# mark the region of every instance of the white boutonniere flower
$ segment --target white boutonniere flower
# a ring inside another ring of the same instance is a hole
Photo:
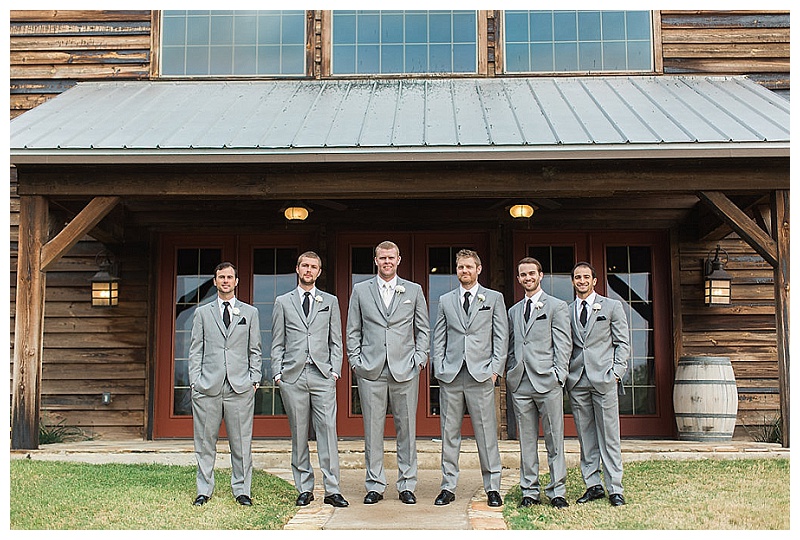
[[[535,307],[536,310],[542,309],[544,304],[540,301],[537,301],[534,307]]]
[[[239,308],[235,307],[232,310],[232,312],[233,314],[238,316],[240,313],[240,312]]]
[[[485,295],[481,294],[479,294],[478,293],[477,298],[479,301],[484,302],[486,298]]]
[[[598,311],[600,310],[602,306],[601,305],[600,303],[594,303],[592,307],[593,311],[597,312]]]
[[[322,303],[323,301],[323,297],[320,295],[316,295],[315,297],[315,301],[319,303]]]
[[[398,294],[403,294],[405,291],[405,287],[402,285],[397,285],[395,289],[395,292]]]

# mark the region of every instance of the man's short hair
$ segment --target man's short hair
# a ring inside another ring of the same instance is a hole
[[[216,278],[219,271],[224,269],[227,268],[232,268],[234,272],[235,277],[238,278],[238,271],[236,267],[232,263],[228,262],[221,262],[215,267],[214,274],[214,278]]]
[[[574,279],[574,274],[576,269],[580,267],[586,267],[590,269],[593,278],[596,278],[596,271],[594,267],[589,263],[584,261],[582,261],[575,264],[572,270],[571,275]]]
[[[536,259],[532,257],[524,257],[517,263],[518,272],[519,274],[519,267],[524,264],[533,264],[537,267],[539,274],[543,273],[543,268],[540,262]]]
[[[461,259],[466,258],[473,258],[475,261],[477,266],[481,266],[481,261],[479,256],[477,252],[473,250],[467,249],[462,249],[457,252],[455,257],[456,263]]]
[[[297,268],[301,263],[303,258],[312,258],[317,260],[319,264],[319,268],[322,269],[322,265],[323,266],[321,257],[313,251],[306,251],[299,256],[297,260]]]
[[[392,250],[392,249],[396,250],[398,257],[400,256],[400,251],[398,246],[394,242],[386,240],[378,244],[375,249],[375,256],[377,257],[378,250]]]

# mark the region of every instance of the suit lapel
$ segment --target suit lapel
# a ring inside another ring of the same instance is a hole
[[[588,316],[586,328],[585,335],[589,335],[592,329],[597,318],[597,314],[599,313],[599,310],[595,310],[591,304],[587,306],[588,312]],[[595,303],[602,305],[603,298],[598,293],[595,297]]]
[[[573,330],[573,334],[577,337],[581,345],[583,345],[585,334],[586,329],[581,326],[576,313],[578,303],[576,299],[570,306],[571,312],[570,316],[572,323]]]
[[[391,301],[387,310],[389,318],[393,315],[397,307],[400,302],[400,295],[397,291],[397,287],[402,285],[405,288],[403,281],[398,277],[395,290]]]
[[[291,292],[291,303],[294,307],[300,319],[307,328],[310,322],[304,313],[302,307],[302,303],[296,289]],[[313,298],[311,300],[311,306],[309,314],[313,314],[313,303],[314,305]]]
[[[382,284],[379,277],[376,276],[369,281],[369,287],[370,293],[377,306],[380,313],[388,320],[388,311],[384,303],[380,293],[380,287]]]
[[[215,298],[212,302],[208,304],[209,308],[212,310],[212,315],[217,325],[223,336],[227,337],[227,330],[222,319],[221,311],[219,308],[218,300]]]
[[[310,297],[311,306],[310,304],[309,316],[306,323],[307,327],[311,325],[317,314],[323,306],[325,302],[317,302],[315,296]]]
[[[535,304],[531,305],[531,309],[528,322],[527,323],[524,319],[525,302],[526,303],[528,298],[523,298],[522,304],[519,316],[526,334],[530,331],[535,321],[537,312],[535,308]]]

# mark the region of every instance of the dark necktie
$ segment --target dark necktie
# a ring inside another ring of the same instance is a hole
[[[307,317],[309,313],[310,309],[310,292],[305,292],[304,295],[303,303],[302,305],[305,316]]]
[[[530,298],[526,300],[526,303],[524,313],[524,318],[525,322],[529,322],[531,308],[532,298],[531,300]]]
[[[469,298],[471,294],[470,292],[465,292],[464,297],[463,308],[466,314],[467,312],[468,314],[470,305],[469,301]]]
[[[231,320],[229,309],[230,305],[230,303],[226,301],[224,302],[223,303],[223,321],[225,325],[226,328],[229,327]]]
[[[582,309],[580,315],[580,322],[582,326],[586,326],[587,321],[588,317],[588,304],[585,299],[582,302]]]

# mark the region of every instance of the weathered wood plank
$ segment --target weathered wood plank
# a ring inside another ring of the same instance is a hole
[[[86,379],[82,380],[78,379],[59,379],[48,381],[47,387],[43,389],[43,393],[50,395],[87,395],[98,394],[108,391],[121,394],[144,395],[146,383],[145,379],[110,379],[106,380]]]
[[[90,426],[144,426],[144,415],[143,411],[129,410],[119,410],[97,409],[88,414],[84,411],[48,411],[48,418],[53,424],[63,420],[67,426],[75,426],[79,427]]]
[[[661,11],[662,28],[706,28],[710,27],[723,28],[790,28],[789,11],[774,12],[710,11],[681,12],[675,11]]]
[[[110,334],[99,333],[97,334],[65,334],[61,335],[45,334],[44,339],[44,347],[53,349],[62,348],[68,348],[73,349],[82,347],[89,348],[141,348],[147,345],[146,335],[139,333],[116,333]]]
[[[662,28],[662,43],[669,44],[718,43],[722,44],[743,43],[790,43],[790,27],[773,29],[767,28],[694,28],[682,29]]]
[[[83,335],[93,333],[123,333],[146,332],[147,326],[147,320],[143,317],[105,318],[95,317],[87,318],[67,317],[45,317],[45,332],[55,334],[76,334]]]
[[[100,64],[104,63],[117,64],[143,64],[149,62],[150,54],[148,50],[99,50],[59,51],[38,51],[10,52],[10,65],[62,64]]]
[[[131,78],[146,78],[149,74],[149,65],[145,64],[87,64],[67,65],[52,64],[48,65],[20,66],[10,66],[10,78],[22,78],[26,79],[41,78],[86,79],[84,80]]]
[[[97,381],[121,379],[135,379],[144,381],[146,376],[144,364],[121,364],[117,363],[107,364],[85,364],[81,363],[67,364],[43,364],[43,379],[48,381],[47,385],[48,391],[60,385],[63,380],[86,380],[90,378]]]
[[[149,10],[10,10],[9,17],[11,22],[71,21],[73,22],[84,21],[95,21],[99,20],[108,21],[150,21],[153,13]]]
[[[100,35],[128,35],[133,34],[150,35],[150,20],[146,21],[127,21],[123,22],[113,21],[96,21],[51,23],[41,22],[10,22],[10,36],[49,36],[68,35],[77,36]]]
[[[122,363],[143,364],[146,360],[146,350],[143,348],[110,348],[108,349],[96,348],[89,349],[85,348],[80,348],[68,349],[64,348],[54,349],[44,348],[43,353],[43,361],[50,364],[68,363],[99,364],[115,363],[118,364]]]
[[[11,94],[9,103],[11,111],[17,111],[24,112],[44,103],[54,96],[43,94]]]
[[[50,411],[65,410],[87,411],[88,414],[101,407],[106,410],[138,410],[143,411],[145,407],[144,395],[126,394],[112,394],[112,402],[108,405],[100,405],[102,393],[99,394],[69,395],[58,394],[54,395],[45,393],[42,397],[42,407]]]
[[[70,50],[115,50],[150,49],[150,34],[141,35],[109,35],[87,36],[45,36],[29,37],[25,36],[11,37],[9,41],[11,51],[47,51]]]
[[[766,59],[743,59],[739,60],[733,59],[720,60],[711,59],[664,58],[664,74],[712,73],[731,74],[729,73],[745,74],[767,72],[789,72],[790,63],[788,58]]]
[[[662,50],[665,58],[735,58],[743,59],[758,58],[790,58],[790,47],[788,43],[763,43],[759,44],[747,43],[730,43],[726,44],[716,43],[703,43],[674,45],[665,43]]]

